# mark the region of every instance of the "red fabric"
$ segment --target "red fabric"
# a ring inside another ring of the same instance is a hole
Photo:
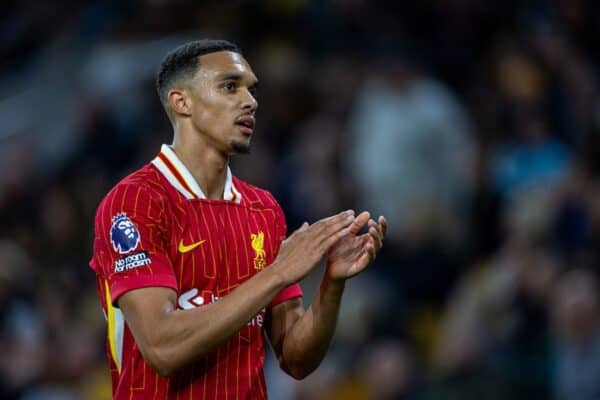
[[[296,284],[288,287],[281,291],[272,301],[269,305],[272,307],[285,301],[298,297],[302,297],[303,293],[299,285]]]
[[[187,199],[175,189],[153,164],[148,164],[119,183],[102,201],[96,214],[94,252],[90,265],[97,275],[99,296],[106,313],[107,303],[104,282],[108,282],[112,304],[118,305],[118,297],[130,290],[151,286],[163,286],[177,291],[179,308],[198,307],[223,297],[272,262],[276,256],[286,231],[285,220],[280,207],[270,194],[234,178],[234,185],[242,197],[241,203],[219,200]],[[113,385],[113,399],[122,399],[261,399],[266,398],[266,388],[262,369],[265,357],[263,326],[266,310],[263,310],[229,340],[208,355],[177,371],[169,377],[161,377],[146,363],[126,325],[123,334],[120,373],[112,355],[107,336],[107,350]],[[139,244],[122,254],[115,246],[111,233],[116,218],[124,219],[123,213],[139,233]],[[303,295],[299,285],[292,285],[281,292],[270,305]],[[260,236],[261,231],[264,239],[263,254],[252,247],[252,235]],[[181,243],[184,247],[204,241],[192,250],[183,253],[178,250]]]

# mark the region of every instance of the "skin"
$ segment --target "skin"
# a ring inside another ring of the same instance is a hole
[[[270,309],[265,327],[283,369],[297,379],[304,378],[319,365],[325,354],[334,333],[345,281],[363,271],[374,259],[382,244],[388,224],[383,216],[376,223],[366,211],[356,216],[352,209],[311,224],[306,223],[283,242],[279,253],[272,265],[253,276],[217,302],[189,310],[177,309],[177,293],[169,288],[152,287],[129,291],[119,298],[118,304],[143,356],[156,371],[165,376],[193,360],[206,354],[231,337],[274,298],[284,288],[303,279],[326,257],[327,267],[319,289],[310,307],[305,310],[300,299],[286,301]],[[253,116],[258,106],[254,93],[257,80],[246,60],[237,53],[222,51],[201,56],[198,72],[192,80],[176,84],[168,93],[168,109],[174,128],[174,150],[192,174],[208,198],[222,199],[229,157],[250,145],[250,136],[244,134],[235,123],[240,116]],[[367,233],[358,234],[367,225]]]
[[[243,134],[234,122],[242,115],[254,116],[259,104],[253,95],[258,81],[250,66],[241,55],[231,52],[218,52],[200,56],[200,67],[196,75],[192,80],[170,90],[168,96],[169,106],[173,115],[174,137],[173,149],[192,174],[208,198],[222,199],[225,181],[226,171],[230,156],[236,153],[235,145],[249,147],[251,138]]]

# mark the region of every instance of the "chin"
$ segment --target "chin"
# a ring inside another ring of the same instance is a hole
[[[252,151],[251,150],[250,142],[234,141],[233,140],[230,144],[230,148],[231,148],[233,154],[248,154]]]

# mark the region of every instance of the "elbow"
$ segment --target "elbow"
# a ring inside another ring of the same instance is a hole
[[[176,369],[167,364],[151,363],[151,367],[162,377],[167,377],[171,375],[175,370]]]
[[[313,366],[309,367],[301,363],[287,363],[282,359],[280,359],[280,366],[283,371],[290,376],[296,380],[302,380],[309,376],[316,369],[318,365]]]
[[[158,373],[162,377],[166,377],[172,374],[178,368],[171,360],[166,351],[157,347],[146,347],[145,349],[139,348],[147,364],[149,364],[154,371]]]
[[[294,369],[286,371],[288,375],[295,379],[299,381],[304,379],[310,375],[313,371],[311,370]]]

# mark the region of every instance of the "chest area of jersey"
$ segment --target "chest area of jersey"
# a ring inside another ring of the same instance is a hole
[[[206,301],[214,301],[214,297],[224,296],[240,284],[268,266],[274,259],[279,249],[278,230],[275,210],[244,207],[223,202],[215,203],[198,201],[179,204],[176,214],[174,229],[176,233],[171,239],[171,252],[173,265],[180,293],[196,288]]]

